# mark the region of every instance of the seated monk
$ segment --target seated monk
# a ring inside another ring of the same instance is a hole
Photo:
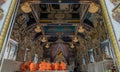
[[[43,71],[43,68],[41,62],[39,65],[39,70],[42,71]]]
[[[28,61],[26,65],[26,69],[29,70],[30,70],[30,65],[32,62],[33,61]]]
[[[56,61],[54,64],[54,70],[59,70],[59,63]]]
[[[42,70],[46,70],[46,61],[44,60],[41,62]]]
[[[33,61],[30,65],[30,71],[37,71],[38,69],[37,70],[38,66],[37,68],[38,64],[34,63]]]
[[[51,70],[54,70],[54,63],[52,63],[51,66]]]
[[[49,60],[46,64],[46,70],[52,70],[52,65]]]
[[[34,64],[36,65],[36,70],[39,70],[39,64],[38,63]]]
[[[27,70],[25,66],[25,63],[24,62],[20,64],[20,70],[22,70],[24,72]]]
[[[66,70],[66,65],[64,61],[61,61],[60,66],[61,71],[62,70]]]

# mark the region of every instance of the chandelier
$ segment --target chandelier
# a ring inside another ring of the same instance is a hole
[[[46,42],[47,40],[45,36],[43,36],[41,40],[42,42]]]
[[[35,29],[35,32],[39,33],[40,31],[41,33],[41,29],[40,26],[37,25]]]
[[[47,43],[45,47],[48,48],[50,47],[48,43]]]
[[[26,13],[30,13],[32,10],[29,3],[27,2],[23,3],[21,6],[21,10]]]
[[[91,13],[96,13],[99,9],[99,8],[98,4],[92,2],[89,7],[88,11]]]
[[[82,27],[84,26],[80,26],[78,30],[79,33],[82,33],[86,30]]]
[[[70,47],[73,48],[75,47],[73,43],[72,43]]]
[[[77,36],[75,36],[73,40],[73,42],[78,42],[79,41]]]

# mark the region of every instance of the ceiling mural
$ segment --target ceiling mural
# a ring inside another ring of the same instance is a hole
[[[45,34],[49,34],[56,35],[61,32],[62,33],[65,35],[67,34],[67,35],[71,34],[72,36],[75,32],[75,26],[45,26],[43,27],[45,31]]]

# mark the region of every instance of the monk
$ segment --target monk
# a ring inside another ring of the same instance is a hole
[[[51,66],[52,70],[54,70],[54,64],[53,62]]]
[[[25,62],[22,62],[20,65],[20,70],[23,70],[21,71],[26,72],[26,70],[27,70],[25,66]]]
[[[59,63],[56,61],[54,64],[54,70],[59,70]]]
[[[32,62],[33,61],[28,61],[26,65],[26,69],[29,70],[30,70],[30,65]]]
[[[52,65],[49,60],[46,64],[46,70],[52,70]]]
[[[36,65],[36,70],[39,70],[39,63],[34,64]]]
[[[66,65],[64,61],[61,61],[60,66],[61,71],[62,70],[66,70]]]
[[[41,71],[42,70],[45,71],[46,69],[46,61],[44,59],[41,63],[40,67],[42,67]]]
[[[37,63],[32,62],[30,65],[30,70],[31,72],[36,71],[37,71],[39,67]]]
[[[39,70],[42,71],[43,71],[42,64],[40,62],[39,66]]]

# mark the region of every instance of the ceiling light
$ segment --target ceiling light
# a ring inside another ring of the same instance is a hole
[[[49,44],[47,43],[45,47],[48,48],[49,48]]]
[[[41,29],[40,26],[37,25],[35,29],[35,32],[39,33],[40,31],[41,33]]]
[[[75,36],[73,40],[73,42],[78,42],[78,40],[79,42],[78,37]]]
[[[88,11],[91,13],[96,13],[99,9],[99,8],[98,4],[92,2],[89,7]]]
[[[73,48],[75,47],[73,43],[72,43],[70,47]]]
[[[43,36],[41,40],[42,42],[46,42],[47,40],[45,36]]]
[[[26,3],[21,4],[21,10],[26,13],[30,13],[32,10],[29,3],[28,2],[24,2]]]
[[[82,33],[86,30],[82,27],[84,26],[80,26],[78,30],[79,33]]]

